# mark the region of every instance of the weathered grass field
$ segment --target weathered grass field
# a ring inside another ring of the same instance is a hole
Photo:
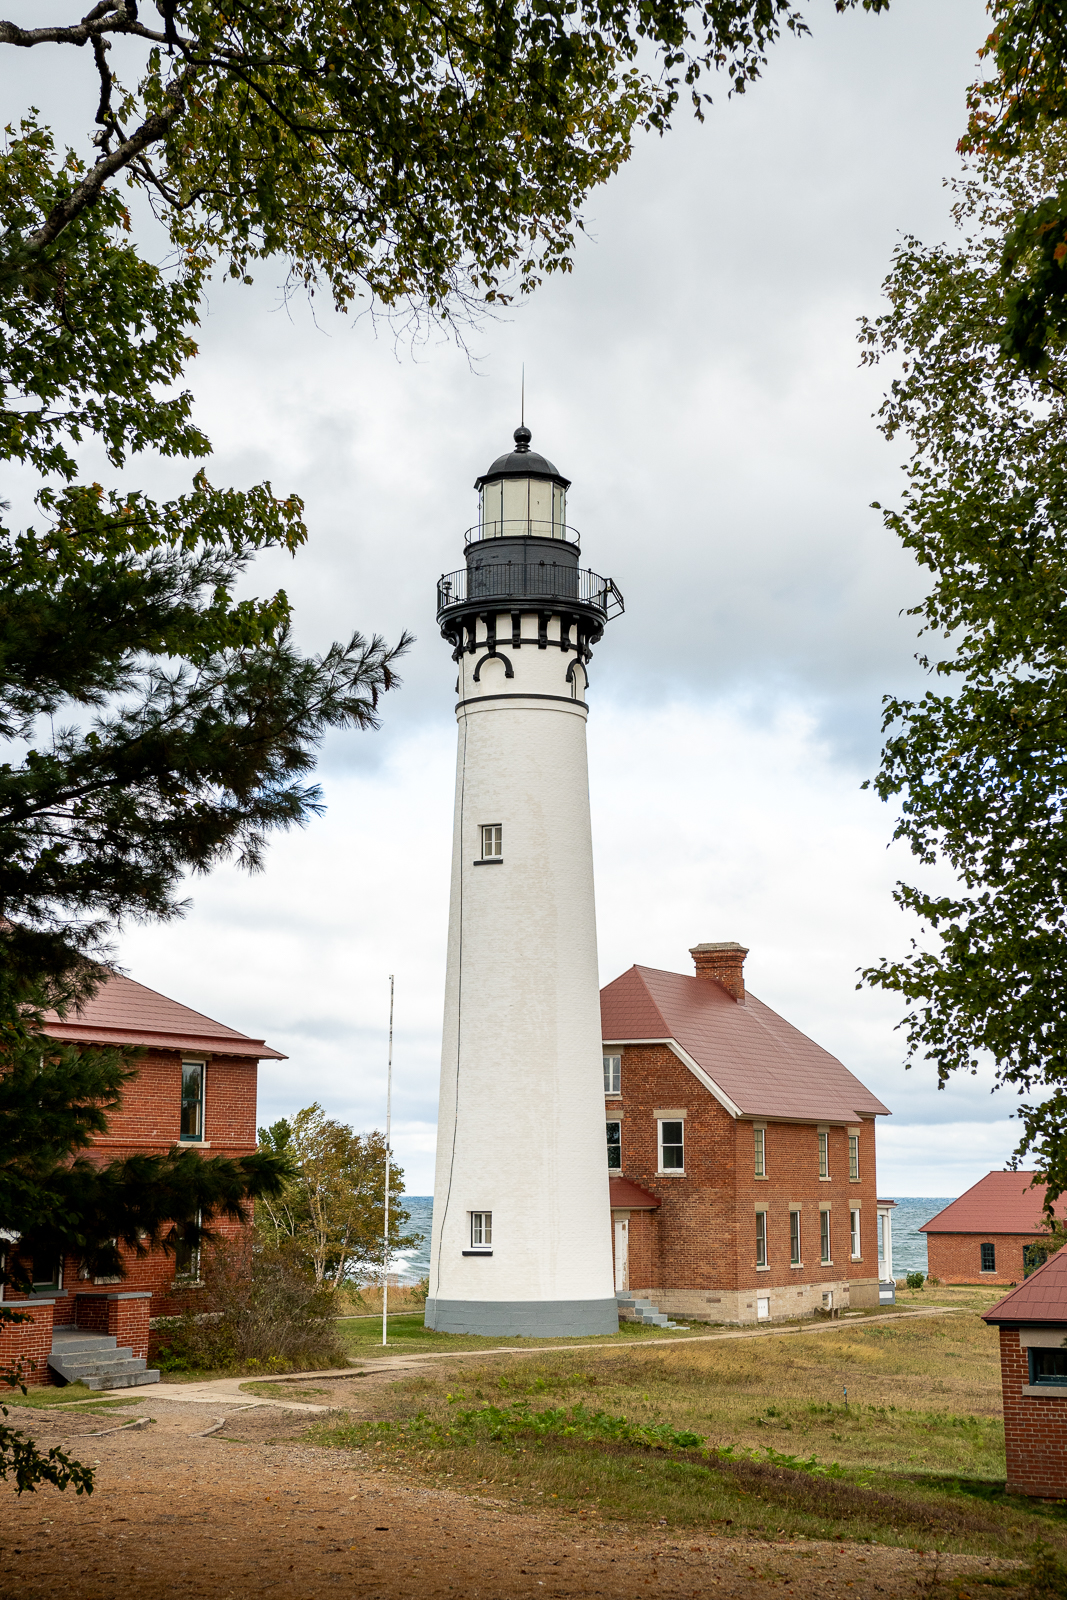
[[[518,1361],[503,1356],[442,1371],[434,1367],[364,1392],[353,1386],[348,1411],[311,1430],[316,1442],[368,1451],[384,1466],[520,1504],[552,1504],[579,1517],[718,1533],[842,1539],[990,1554],[1024,1553],[1040,1540],[1067,1555],[1067,1508],[1006,1496],[997,1337],[977,1314],[996,1297],[982,1290],[937,1290],[902,1297],[903,1305],[941,1303],[955,1308],[941,1317],[871,1322],[862,1319],[821,1334],[806,1329],[773,1337],[550,1353]]]

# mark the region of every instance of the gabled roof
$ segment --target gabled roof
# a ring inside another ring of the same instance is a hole
[[[64,1042],[146,1046],[168,1050],[186,1050],[259,1059],[288,1059],[281,1053],[265,1045],[264,1041],[244,1035],[121,975],[112,972],[91,1000],[61,1020],[53,1013],[46,1020],[45,1032],[51,1037]]]
[[[1061,1249],[1050,1257],[1044,1264],[983,1315],[983,1319],[992,1324],[1009,1323],[1067,1323],[1067,1249]]]
[[[607,1043],[674,1042],[710,1081],[713,1090],[737,1115],[802,1121],[853,1122],[864,1116],[888,1114],[888,1110],[844,1065],[748,992],[744,1004],[737,1003],[717,981],[704,977],[682,975],[635,965],[601,991],[603,1040]]]
[[[1046,1186],[1040,1183],[1031,1186],[1036,1174],[1032,1172],[993,1171],[989,1173],[919,1229],[931,1233],[968,1233],[1035,1234],[1045,1231],[1043,1209]],[[1067,1201],[1060,1200],[1054,1208],[1057,1216],[1067,1215]]]
[[[612,1209],[657,1209],[661,1203],[659,1198],[631,1180],[621,1177],[611,1176],[609,1180],[610,1205]]]

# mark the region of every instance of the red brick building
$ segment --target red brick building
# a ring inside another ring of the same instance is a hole
[[[112,975],[85,1007],[49,1024],[47,1034],[66,1043],[139,1046],[138,1075],[111,1116],[107,1134],[96,1139],[85,1155],[102,1163],[138,1153],[161,1154],[175,1146],[235,1159],[256,1149],[257,1072],[259,1059],[286,1059],[259,1039],[250,1038],[122,976]],[[196,1282],[199,1266],[196,1252],[179,1248],[177,1256],[160,1250],[127,1262],[127,1275],[120,1280],[90,1278],[76,1258],[34,1264],[34,1287],[28,1295],[0,1286],[0,1298],[32,1313],[34,1324],[0,1325],[0,1364],[21,1356],[29,1383],[49,1383],[65,1368],[58,1359],[47,1365],[52,1351],[72,1359],[91,1348],[112,1379],[135,1376],[138,1361],[144,1382],[150,1318],[176,1311],[175,1290]],[[93,1336],[132,1353],[107,1362],[103,1346],[94,1345]],[[237,1235],[240,1226],[223,1219],[213,1226],[220,1236]]]
[[[1061,1250],[983,1316],[985,1321],[999,1328],[1007,1469],[1007,1491],[1056,1499],[1067,1497],[1067,1250]]]
[[[712,1321],[743,1322],[879,1303],[875,1118],[888,1110],[837,1060],[744,989],[742,945],[700,944],[692,952],[697,972],[690,976],[635,966],[602,990],[605,1090],[617,1292],[648,1298],[661,1312]]]
[[[1047,1235],[1044,1213],[1045,1184],[1035,1183],[1034,1172],[993,1171],[919,1229],[927,1234],[929,1274],[945,1283],[1019,1283],[1044,1261],[1046,1254],[1042,1242]],[[1067,1216],[1067,1203],[1060,1201],[1055,1208],[1057,1217]]]

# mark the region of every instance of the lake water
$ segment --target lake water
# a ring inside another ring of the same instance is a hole
[[[909,1271],[927,1271],[926,1236],[918,1231],[921,1226],[949,1204],[954,1197],[927,1198],[905,1197],[896,1199],[896,1208],[893,1214],[893,1247],[895,1276],[902,1277]],[[403,1196],[402,1203],[411,1216],[410,1230],[423,1236],[422,1242],[414,1249],[398,1253],[394,1261],[394,1269],[403,1281],[415,1282],[428,1275],[433,1204],[433,1196]]]

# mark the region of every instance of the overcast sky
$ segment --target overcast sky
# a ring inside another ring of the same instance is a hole
[[[297,558],[260,561],[255,586],[285,585],[296,605],[301,642],[316,650],[353,629],[419,635],[379,734],[332,738],[320,766],[328,813],[304,833],[275,842],[259,879],[224,870],[196,885],[183,923],[125,930],[119,953],[129,975],[288,1052],[261,1071],[261,1121],[319,1100],[329,1113],[364,1129],[383,1123],[389,972],[397,974],[394,1139],[411,1194],[431,1191],[455,757],[454,668],[433,622],[436,576],[462,563],[463,531],[475,518],[474,479],[507,446],[518,415],[521,364],[534,443],[573,481],[568,512],[583,535],[583,560],[618,580],[627,604],[594,658],[589,735],[602,981],[636,962],[687,972],[694,942],[736,938],[750,947],[748,982],[757,995],[845,1061],[894,1111],[878,1136],[881,1193],[951,1195],[1006,1161],[1017,1138],[1009,1099],[970,1079],[938,1095],[928,1067],[904,1072],[896,1003],[856,987],[857,968],[906,949],[913,932],[890,897],[911,859],[888,847],[893,817],[860,784],[877,766],[881,695],[920,685],[912,623],[899,614],[921,594],[921,576],[868,507],[899,494],[901,452],[884,444],[871,419],[887,375],[858,367],[857,318],[880,311],[880,285],[900,236],[944,237],[965,93],[987,22],[980,0],[894,0],[889,16],[839,15],[823,0],[810,7],[814,38],[780,43],[760,84],[663,138],[641,138],[630,166],[592,198],[573,273],[470,336],[467,352],[439,336],[414,349],[320,304],[282,303],[269,269],[251,290],[225,284],[213,293],[190,381],[216,451],[211,478],[246,486],[262,478],[305,497],[312,541]],[[5,87],[47,108],[55,93],[39,51]],[[67,116],[93,117],[91,60],[82,52],[68,72]],[[183,470],[149,461],[123,478],[161,492],[181,487]]]

